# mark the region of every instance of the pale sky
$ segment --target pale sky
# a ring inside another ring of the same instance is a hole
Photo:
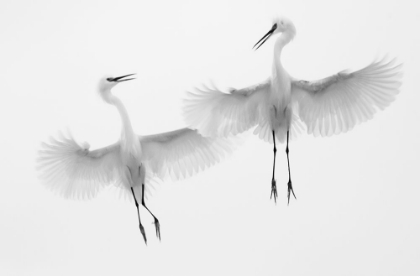
[[[420,13],[414,1],[261,1],[106,1],[7,1],[2,1],[0,12],[0,70],[2,145],[0,184],[0,275],[345,275],[420,275],[419,162],[420,145],[418,74],[420,41],[419,37]],[[93,149],[116,142],[120,133],[120,120],[114,108],[101,102],[95,91],[98,80],[104,74],[118,75],[136,73],[137,80],[119,85],[113,92],[126,104],[135,132],[146,135],[185,127],[181,114],[181,100],[193,87],[213,83],[223,89],[230,87],[242,88],[266,79],[271,71],[274,38],[255,52],[251,47],[272,27],[272,18],[283,14],[293,21],[297,29],[297,36],[283,51],[282,62],[292,77],[310,80],[323,78],[347,68],[357,69],[386,54],[404,63],[404,76],[400,94],[388,108],[376,114],[373,120],[357,126],[351,132],[328,138],[317,138],[304,134],[290,144],[290,159],[293,184],[298,199],[287,204],[287,166],[284,145],[279,145],[276,171],[279,199],[277,205],[269,199],[271,182],[272,146],[251,134],[245,135],[245,143],[227,159],[210,169],[184,181],[163,183],[146,203],[161,222],[162,242],[156,240],[152,217],[140,210],[149,242],[146,247],[140,234],[134,204],[119,198],[114,189],[106,189],[95,199],[88,201],[65,200],[51,193],[36,179],[35,156],[40,143],[61,130],[69,129],[79,141],[88,141]]]

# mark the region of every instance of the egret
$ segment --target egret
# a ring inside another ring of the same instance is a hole
[[[102,99],[107,103],[116,107],[122,119],[122,129],[120,141],[106,147],[94,150],[89,150],[89,144],[80,145],[71,137],[51,138],[49,143],[42,143],[42,149],[38,151],[37,167],[40,172],[40,178],[47,187],[57,194],[67,198],[90,198],[97,195],[101,188],[113,184],[134,199],[137,210],[140,231],[146,244],[147,242],[145,231],[140,219],[139,206],[139,198],[142,206],[153,216],[157,238],[161,238],[159,221],[145,204],[145,179],[163,178],[170,175],[174,180],[189,176],[216,163],[225,155],[231,152],[233,143],[224,138],[217,138],[203,137],[195,130],[184,128],[169,132],[145,136],[137,136],[134,132],[126,109],[121,101],[111,93],[111,89],[119,83],[133,79],[131,74],[119,77],[105,77],[100,80],[98,92]]]
[[[232,89],[227,94],[215,88],[206,88],[198,89],[194,92],[188,92],[187,97],[184,101],[184,117],[188,126],[199,131],[202,135],[212,137],[225,137],[238,134],[256,126],[254,133],[262,139],[274,144],[274,156],[270,198],[274,197],[276,203],[277,191],[275,176],[276,146],[276,139],[283,144],[286,140],[286,151],[289,179],[287,185],[288,189],[287,196],[289,204],[291,192],[296,199],[293,189],[290,173],[289,152],[289,135],[295,136],[303,126],[301,122],[306,126],[308,134],[326,136],[347,132],[359,123],[366,121],[372,118],[377,109],[382,110],[390,104],[399,92],[402,74],[402,64],[397,64],[395,59],[387,61],[386,59],[377,60],[360,70],[356,71],[345,70],[326,78],[315,81],[298,80],[290,76],[283,67],[280,59],[283,47],[295,37],[296,29],[292,21],[284,17],[275,19],[271,28],[254,46],[255,50],[259,48],[271,37],[277,34],[281,34],[275,42],[271,77],[256,85],[241,89]]]

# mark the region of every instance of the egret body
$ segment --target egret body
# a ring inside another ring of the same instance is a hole
[[[105,102],[116,107],[120,115],[122,123],[121,137],[119,141],[106,147],[90,151],[88,144],[80,145],[71,137],[51,138],[49,143],[43,143],[42,148],[38,153],[38,168],[41,172],[40,177],[43,183],[52,191],[66,198],[90,198],[96,195],[103,187],[113,184],[134,198],[138,216],[140,230],[145,242],[147,243],[145,231],[140,219],[139,202],[147,209],[154,219],[156,234],[160,240],[160,222],[147,207],[144,198],[145,192],[146,180],[156,177],[162,179],[170,175],[174,180],[189,176],[216,163],[226,154],[230,152],[233,145],[228,139],[220,138],[202,137],[197,131],[186,128],[160,134],[144,136],[139,136],[134,133],[127,111],[120,99],[111,93],[111,89],[119,83],[130,80],[132,75],[127,75],[116,78],[108,77],[102,78],[99,83],[99,94]]]
[[[184,102],[184,116],[187,123],[191,128],[197,129],[202,135],[212,137],[225,137],[238,134],[256,126],[254,133],[264,140],[274,143],[274,154],[273,171],[271,185],[271,197],[277,198],[277,192],[275,176],[276,140],[282,143],[286,141],[286,150],[289,176],[287,197],[289,202],[291,193],[296,198],[294,193],[290,174],[289,151],[289,136],[297,134],[302,127],[301,121],[305,125],[309,134],[327,136],[349,131],[357,124],[371,119],[378,109],[383,109],[391,103],[399,92],[399,88],[401,84],[401,64],[396,64],[395,60],[387,61],[383,59],[375,62],[358,71],[342,71],[329,77],[315,81],[298,80],[290,76],[283,67],[281,61],[282,49],[296,36],[296,29],[292,21],[284,17],[275,20],[269,32],[260,39],[253,47],[257,49],[273,36],[280,34],[274,44],[272,72],[271,77],[256,85],[241,89],[234,89],[226,93],[213,88],[198,89],[194,92],[190,92]]]

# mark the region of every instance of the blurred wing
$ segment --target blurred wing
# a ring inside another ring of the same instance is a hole
[[[192,175],[213,165],[218,162],[227,154],[231,153],[234,146],[230,140],[223,138],[202,137],[196,130],[192,130],[187,128],[159,134],[139,137],[142,149],[144,163],[147,167],[147,171],[162,179],[168,174],[175,180],[181,179]]]
[[[396,64],[395,59],[388,62],[384,60],[374,62],[368,66],[358,71],[352,72],[342,71],[337,74],[321,80],[312,82],[304,81],[292,81],[292,101],[298,105],[300,118],[307,126],[309,134],[328,136],[350,130],[357,124],[368,120],[372,118],[377,109],[383,109],[391,103],[399,92],[399,87],[401,86],[402,70],[401,72],[402,64]]]
[[[40,178],[47,187],[54,192],[66,198],[90,198],[96,195],[101,188],[114,182],[120,181],[119,172],[121,172],[122,164],[119,152],[119,142],[110,146],[92,151],[88,151],[89,145],[80,146],[72,137],[68,138],[61,135],[59,139],[51,138],[49,143],[42,143],[42,149],[38,150],[37,168],[40,172]]]
[[[255,86],[250,87],[238,90],[231,90],[230,93],[224,93],[215,89],[206,88],[202,90],[197,88],[195,93],[188,92],[187,97],[184,101],[184,118],[189,127],[194,129],[198,129],[201,134],[205,136],[219,136],[226,137],[231,134],[234,135],[247,130],[258,123],[260,112],[260,107],[263,103],[263,99],[268,95],[268,90],[270,87],[270,81],[268,80]]]

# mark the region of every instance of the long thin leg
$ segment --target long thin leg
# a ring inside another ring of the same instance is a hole
[[[145,194],[144,191],[145,186],[146,185],[142,184],[142,204],[146,210],[148,210],[151,215],[153,216],[154,220],[154,222],[156,230],[156,234],[159,239],[160,241],[161,239],[160,228],[160,224],[158,220],[154,215],[148,208],[145,204],[144,195]]]
[[[139,209],[139,205],[135,196],[135,194],[132,186],[131,189],[135,202],[135,206],[136,204],[138,214],[139,224],[140,231],[143,236],[144,240],[147,246],[147,241],[145,232],[144,228],[141,223]]]
[[[289,157],[289,146],[288,148],[289,140],[289,129],[287,132],[287,142],[286,151],[288,167],[289,178],[288,185],[288,203],[289,205],[290,197],[290,192],[292,192],[292,193],[296,200],[297,199],[293,190],[291,178],[290,168]]]
[[[276,154],[277,150],[276,147],[276,143],[275,132],[274,130],[272,131],[274,146],[274,150],[273,148],[274,154],[273,168],[272,181],[271,191],[270,200],[274,195],[274,199],[275,203],[278,196],[277,194],[277,190],[275,176],[275,170]]]

